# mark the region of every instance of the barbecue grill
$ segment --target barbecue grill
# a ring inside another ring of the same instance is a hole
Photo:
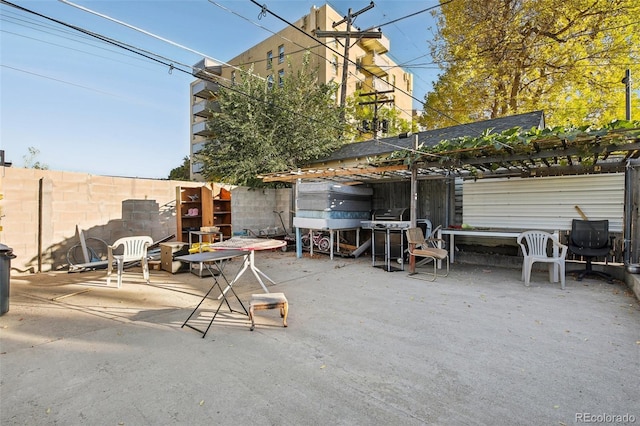
[[[374,210],[372,217],[374,221],[410,221],[410,210],[407,208],[392,208],[390,209],[380,209]]]
[[[390,272],[404,269],[404,252],[407,246],[404,237],[404,230],[410,227],[410,210],[407,208],[393,208],[391,209],[382,209],[374,210],[371,221],[361,221],[361,227],[372,230],[372,258],[373,266],[376,266],[376,257],[380,256],[384,256],[385,261],[383,266],[386,271]],[[396,261],[402,265],[402,269],[390,265],[392,260]]]

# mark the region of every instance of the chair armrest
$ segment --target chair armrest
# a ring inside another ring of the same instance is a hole
[[[555,246],[561,249],[560,257],[565,259],[568,248],[568,246],[562,243],[555,239],[552,239],[554,246]]]
[[[429,245],[432,245],[431,248],[437,248],[441,246],[446,246],[446,240],[439,238],[430,238],[425,242],[427,243],[427,247],[429,247]]]
[[[109,268],[110,269],[114,262],[114,256],[113,251],[119,247],[123,245],[123,243],[118,243],[120,244],[107,245],[107,253]]]
[[[121,241],[120,243],[111,245],[107,245],[107,249],[110,251],[112,251],[123,245],[123,244]]]

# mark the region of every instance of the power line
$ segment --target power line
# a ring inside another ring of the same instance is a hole
[[[209,55],[200,52],[152,33],[104,14],[100,13],[79,5],[77,5],[67,0],[57,0],[63,3],[111,21],[149,36],[172,45],[186,50],[190,52],[211,60],[215,62],[219,65],[225,65],[243,72],[245,71],[223,61],[214,58]]]
[[[231,13],[245,20],[253,25],[270,33],[300,48],[300,50],[289,52],[288,55],[291,55],[303,52],[308,52],[322,60],[331,63],[330,59],[318,53],[314,52],[314,49],[320,46],[327,46],[317,40],[318,44],[310,46],[305,46],[287,38],[278,32],[273,31],[226,7],[213,0],[207,0],[212,4],[227,12]],[[265,62],[268,60],[266,59],[257,60],[250,62],[253,63]],[[261,11],[258,17],[259,19],[265,12]],[[363,80],[354,75],[358,81],[362,81]]]
[[[75,4],[67,0],[59,0],[60,2],[80,9],[117,23],[126,27],[140,32],[170,44],[187,50],[217,62],[246,73],[246,71],[227,63],[225,63],[202,53],[181,45],[163,37],[154,34],[150,32],[106,15]],[[269,13],[306,35],[335,53],[344,59],[346,68],[346,62],[349,62],[357,66],[357,64],[348,58],[344,58],[344,55],[319,40],[277,15],[267,9],[266,6],[261,6],[261,10],[261,14]],[[387,82],[390,85],[411,98],[421,103],[422,101],[396,86]],[[433,110],[436,112],[446,117],[455,122],[455,120],[438,110]],[[420,13],[438,6],[435,6],[419,12]],[[253,0],[250,0],[255,4],[260,6],[260,5]],[[429,107],[425,104],[422,104],[426,107]],[[374,78],[378,78],[376,75]]]
[[[440,8],[441,8],[446,5],[453,2],[455,0],[448,0],[443,2],[442,2],[437,5],[433,6],[427,8],[396,19],[389,22],[385,23],[375,26],[375,28],[380,28],[387,25],[394,24],[402,20],[407,19],[420,14]]]
[[[0,32],[35,41],[46,44],[81,53],[99,58],[105,59],[129,65],[134,65],[123,61],[118,61],[112,58],[94,53],[86,50],[78,49],[60,44],[55,43],[41,39],[20,34],[4,30],[0,30]],[[125,55],[121,52],[116,51],[104,48],[99,46],[91,45],[85,43],[86,45],[105,50],[105,51],[119,55],[123,55],[126,57],[133,59],[139,60],[141,59],[135,56]]]
[[[261,13],[268,13],[295,29],[319,43],[323,45],[335,53],[341,56],[345,62],[349,62],[357,66],[357,63],[345,57],[339,52],[318,40],[318,39],[273,12],[266,7],[266,5],[261,5],[254,0],[249,0],[253,3],[261,8]],[[412,99],[422,104],[424,108],[429,109],[442,116],[457,124],[467,126],[467,123],[461,123],[443,112],[426,104],[426,103],[400,88],[392,84],[385,81],[387,83],[395,89],[408,96]],[[418,12],[421,13],[441,6],[439,5]],[[454,0],[449,0],[443,4],[447,4]],[[473,129],[473,132],[480,134],[481,133]],[[380,78],[374,75],[374,78]]]
[[[0,64],[1,67],[24,73],[58,82],[77,87],[99,93],[120,98],[124,98],[121,96],[116,94],[103,91],[98,89],[85,86],[75,83],[48,76],[30,71],[2,64]]]
[[[333,61],[329,58],[313,51],[316,47],[323,46],[328,47],[326,44],[312,37],[313,40],[317,42],[317,45],[305,46],[297,43],[282,35],[282,31],[277,33],[263,26],[224,6],[212,0],[208,0],[209,2],[225,11],[231,13],[276,36],[291,43],[296,46],[300,47],[300,50],[288,52],[287,56],[291,56],[303,52],[308,52],[319,58],[319,59],[328,63],[333,63]],[[358,82],[364,82],[363,78],[352,71],[348,70],[349,75]],[[410,117],[412,116],[412,109],[408,110],[395,106],[396,109]],[[253,60],[249,63],[245,64],[236,64],[240,66],[264,62],[268,62],[267,58],[263,59]],[[261,9],[261,11],[258,17],[260,20],[266,13],[266,11]],[[346,56],[335,51],[340,57],[344,58]],[[339,86],[343,86],[342,81]],[[349,69],[346,65],[345,69]]]
[[[177,61],[172,61],[159,55],[137,48],[102,35],[42,14],[4,0],[0,0],[0,2],[28,13],[33,14],[42,18],[72,29],[118,47],[156,62],[162,64],[171,70],[175,70],[187,74],[192,75],[191,67],[187,65],[181,64]],[[264,100],[252,96],[239,90],[232,85],[226,85],[220,82],[219,79],[202,78],[203,80],[215,82],[226,89],[237,93],[259,102],[264,102]],[[281,106],[273,105],[282,110],[302,117],[316,123],[323,123],[313,117],[305,115],[299,111],[290,110]],[[190,68],[186,70],[174,64],[181,65]],[[337,129],[343,129],[340,127],[334,127]],[[255,76],[257,79],[262,77]]]

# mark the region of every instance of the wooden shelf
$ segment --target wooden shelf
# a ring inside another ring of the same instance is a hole
[[[177,240],[184,242],[188,242],[189,230],[198,230],[202,227],[214,226],[218,226],[223,234],[223,239],[228,239],[233,236],[231,222],[232,218],[231,213],[231,192],[217,184],[213,184],[211,188],[207,186],[195,187],[176,187],[176,206],[177,228]],[[198,215],[188,215],[190,209],[198,209]]]

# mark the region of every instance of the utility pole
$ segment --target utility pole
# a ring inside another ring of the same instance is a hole
[[[363,13],[371,9],[375,6],[372,0],[369,5],[353,14],[351,8],[348,9],[348,15],[341,20],[332,24],[332,29],[346,22],[347,26],[346,31],[316,31],[315,34],[318,38],[332,37],[336,38],[341,37],[345,37],[345,49],[343,61],[342,77],[340,103],[340,107],[344,108],[346,102],[347,84],[348,74],[349,52],[351,36],[358,38],[356,39],[369,38],[381,38],[383,34],[379,31],[352,32],[351,29],[354,18]],[[342,118],[344,122],[344,112]]]
[[[624,83],[626,87],[625,93],[626,105],[626,120],[630,121],[631,119],[631,80],[630,71],[628,68],[625,73],[625,77],[622,79],[622,83]]]
[[[374,101],[360,102],[359,105],[367,105],[374,104],[374,113],[373,122],[371,128],[373,132],[373,139],[377,138],[378,127],[379,123],[378,116],[378,104],[393,103],[395,99],[388,99],[378,100],[378,95],[392,93],[395,91],[393,90],[388,90],[379,92],[378,91],[367,93],[360,94],[360,96],[374,96]]]

